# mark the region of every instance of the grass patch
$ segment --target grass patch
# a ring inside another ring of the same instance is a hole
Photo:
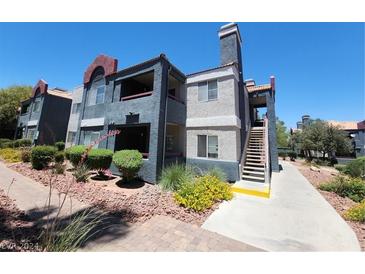
[[[195,174],[192,167],[188,166],[185,166],[185,164],[173,164],[163,169],[160,178],[159,182],[158,182],[161,188],[166,191],[177,191],[183,184],[191,182],[194,180]]]

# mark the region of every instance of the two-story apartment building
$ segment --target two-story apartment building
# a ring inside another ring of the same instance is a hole
[[[164,54],[141,63],[118,71],[116,59],[103,55],[98,56],[84,72],[82,93],[74,103],[79,108],[77,128],[75,138],[70,136],[70,143],[81,144],[89,144],[112,129],[120,129],[122,133],[107,138],[97,145],[101,148],[107,148],[117,151],[123,149],[137,149],[143,154],[144,164],[139,174],[145,181],[156,182],[163,167],[173,162],[185,162],[203,170],[215,166],[223,169],[227,174],[229,180],[234,181],[242,179],[267,183],[271,171],[279,171],[276,147],[275,112],[275,81],[272,77],[270,84],[258,86],[251,82],[247,85],[244,81],[241,48],[242,41],[237,24],[227,24],[220,29],[219,34],[221,62],[218,67],[187,75],[183,73],[172,64]],[[256,119],[256,108],[267,107],[266,119],[260,121]],[[69,126],[69,136],[75,132],[74,126]],[[75,121],[71,113],[70,120]]]
[[[34,144],[40,145],[47,144],[53,144],[58,141],[64,141],[66,137],[66,133],[69,119],[69,114],[72,101],[70,94],[65,90],[58,88],[49,89],[47,83],[43,80],[39,80],[37,84],[34,86],[31,97],[21,103],[21,109],[19,114],[15,136],[15,138],[27,138],[32,140]]]

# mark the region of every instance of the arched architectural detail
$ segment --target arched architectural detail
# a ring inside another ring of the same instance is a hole
[[[47,93],[48,87],[48,83],[46,82],[42,79],[41,78],[33,88],[32,91],[32,97],[34,97],[35,96],[37,91],[39,90],[40,93],[43,94]]]
[[[104,55],[100,55],[96,57],[96,58],[93,62],[87,69],[84,74],[84,78],[83,83],[86,84],[90,82],[91,81],[94,70],[98,68],[98,67],[102,67],[104,71],[104,76],[107,76],[112,74],[116,72],[117,70],[117,66],[118,60],[108,56]]]

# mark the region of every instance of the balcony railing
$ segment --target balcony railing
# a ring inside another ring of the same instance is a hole
[[[168,96],[169,98],[182,104],[185,104],[185,102],[177,97],[170,94],[168,94]]]
[[[133,95],[121,97],[121,100],[124,101],[130,100],[134,99],[148,96],[152,95],[152,91],[150,91],[146,92],[140,93]]]

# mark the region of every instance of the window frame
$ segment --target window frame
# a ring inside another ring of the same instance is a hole
[[[219,157],[219,139],[218,135],[200,134],[198,134],[197,137],[197,157],[200,158],[218,159]],[[210,146],[209,145],[209,139],[213,137],[216,138],[217,144],[217,154],[216,152],[217,157],[209,157],[209,147],[212,147]],[[205,156],[199,156],[199,136],[205,136]]]
[[[219,95],[218,80],[219,79],[210,79],[212,80],[207,80],[198,82],[198,98],[198,102],[205,102],[214,101],[218,100]],[[203,85],[202,84],[206,87],[206,92],[205,90],[203,91],[207,93],[206,94],[206,96],[202,97],[205,99],[199,99],[200,96],[199,95],[200,94],[199,90],[199,86]],[[215,82],[216,84],[216,88],[214,89],[209,89],[209,83],[211,82]],[[216,91],[216,95],[215,98],[209,98],[210,91],[212,91],[212,90]]]
[[[88,146],[93,142],[91,137],[92,137],[93,134],[97,135],[97,138],[96,139],[100,138],[100,131],[84,131],[84,132],[83,144],[86,146]],[[90,134],[90,140],[88,144],[85,143],[86,135],[89,134]],[[97,148],[98,148],[98,145],[100,144],[96,144],[92,147]]]
[[[105,85],[102,85],[96,88],[95,104],[96,105],[100,104],[104,104],[105,102]],[[102,96],[102,101],[100,102],[98,102],[98,92],[101,88],[103,89]]]
[[[34,102],[34,103],[33,107],[32,112],[36,113],[40,112],[40,108],[41,100],[42,99],[36,98]],[[36,108],[37,105],[37,110]]]

